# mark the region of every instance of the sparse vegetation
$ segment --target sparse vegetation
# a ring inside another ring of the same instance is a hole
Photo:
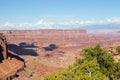
[[[114,60],[112,55],[108,53],[105,49],[104,49],[100,47],[102,46],[98,45],[94,47],[88,47],[90,48],[83,49],[82,53],[84,58],[82,59],[78,58],[77,57],[76,62],[73,66],[69,66],[65,71],[56,73],[56,74],[49,76],[43,79],[46,80],[119,80],[120,78],[120,61],[116,62]]]

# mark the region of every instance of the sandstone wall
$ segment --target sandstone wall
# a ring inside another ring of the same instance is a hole
[[[61,36],[65,35],[63,36],[68,35],[72,35],[70,36],[77,35],[86,35],[87,34],[86,30],[7,30],[3,31],[0,31],[2,33],[4,33],[4,35],[22,35],[20,36],[25,35],[32,35],[32,36],[36,35],[43,36]]]
[[[111,45],[115,42],[116,42],[120,41],[120,37],[119,36],[117,37],[111,36],[113,37],[108,37],[98,36],[87,34],[87,31],[85,30],[21,30],[23,31],[17,30],[7,30],[5,31],[0,31],[0,33],[4,33],[5,37],[6,36],[8,43],[10,42],[11,43],[18,44],[23,42],[30,43],[36,43],[38,45],[42,46],[46,46],[50,44],[55,44],[63,46],[89,46],[98,44],[107,45]]]

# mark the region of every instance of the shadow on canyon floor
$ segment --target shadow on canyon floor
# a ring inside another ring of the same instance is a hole
[[[14,52],[16,54],[21,55],[25,55],[38,56],[37,51],[36,53],[36,48],[39,48],[33,44],[35,43],[30,44],[24,43],[26,42],[22,42],[18,45],[14,44],[8,44],[8,47],[7,45],[8,50],[10,50]]]
[[[45,51],[52,51],[58,48],[59,47],[55,44],[50,44],[49,46],[45,47],[43,47]]]

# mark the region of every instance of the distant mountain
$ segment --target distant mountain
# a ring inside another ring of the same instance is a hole
[[[76,28],[78,29],[83,29],[92,30],[103,29],[101,30],[106,29],[115,29],[120,30],[120,25],[94,25],[90,26],[86,26]]]

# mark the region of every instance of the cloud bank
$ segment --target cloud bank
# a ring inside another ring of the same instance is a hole
[[[79,20],[68,19],[66,20],[58,20],[60,21],[56,20],[53,20],[41,19],[35,22],[36,23],[32,23],[26,22],[28,23],[24,22],[26,23],[17,23],[5,22],[0,24],[0,30],[31,30],[35,29],[33,30],[38,29],[95,29],[93,28],[98,29],[105,29],[103,28],[108,29],[112,29],[110,28],[116,29],[120,29],[120,17],[114,17],[112,18],[111,18],[103,20],[83,20],[85,21]]]

